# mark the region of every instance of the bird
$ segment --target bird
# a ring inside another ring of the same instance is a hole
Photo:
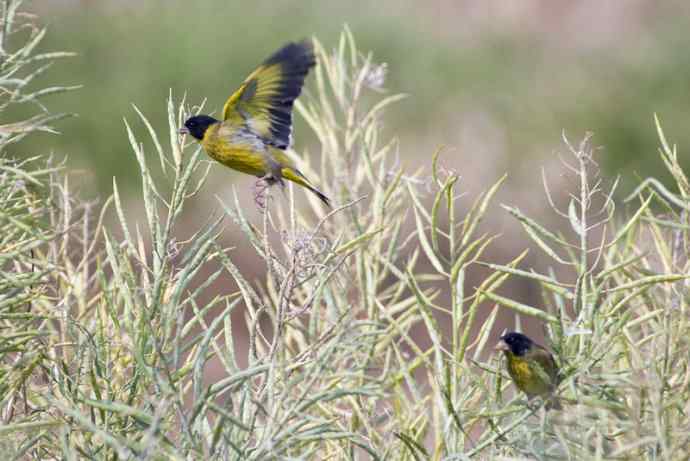
[[[537,396],[544,398],[547,403],[547,408],[560,409],[560,403],[553,397],[560,380],[559,369],[553,356],[547,349],[536,343],[524,334],[516,332],[509,332],[500,337],[495,349],[503,352],[507,360],[507,370],[515,385],[526,394],[529,400]]]
[[[283,188],[287,179],[311,191],[326,205],[330,207],[330,199],[306,178],[287,155],[286,150],[292,143],[292,114],[294,102],[300,94],[309,70],[316,65],[312,41],[304,40],[300,42],[290,42],[274,53],[249,75],[239,87],[224,103],[221,121],[209,115],[197,115],[189,117],[178,132],[184,135],[190,135],[198,141],[209,156],[229,168],[258,177],[255,200],[259,206],[263,206],[263,195],[268,187],[277,183]]]

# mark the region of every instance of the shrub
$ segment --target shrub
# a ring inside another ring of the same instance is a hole
[[[48,126],[59,116],[41,114],[5,137],[0,165],[0,324],[3,334],[0,343],[0,444],[11,457],[47,459],[438,459],[559,458],[680,459],[688,449],[688,321],[687,308],[688,182],[658,122],[662,160],[676,180],[674,193],[653,178],[643,181],[621,212],[599,174],[587,139],[577,147],[566,141],[572,163],[563,167],[578,180],[563,210],[546,187],[553,210],[571,226],[568,232],[548,229],[513,206],[503,205],[555,269],[545,275],[520,266],[526,251],[503,264],[485,262],[481,256],[497,236],[484,233],[480,223],[486,213],[501,211],[492,203],[503,177],[467,205],[457,173],[442,167],[442,152],[434,154],[429,175],[406,173],[397,160],[398,142],[381,138],[383,111],[402,97],[382,91],[385,67],[362,55],[347,28],[333,52],[316,41],[315,90],[301,99],[296,108],[319,139],[321,164],[318,173],[297,157],[300,169],[320,183],[337,205],[329,212],[313,196],[288,189],[285,197],[274,193],[258,222],[251,222],[236,191],[230,203],[221,202],[222,214],[199,226],[190,239],[180,240],[179,222],[190,199],[204,186],[207,170],[198,147],[181,144],[177,131],[189,109],[169,98],[166,142],[141,112],[139,129],[127,123],[127,132],[140,168],[145,223],[134,223],[114,182],[113,195],[100,206],[75,198],[66,173],[45,159],[11,160],[7,153],[11,140]],[[517,395],[491,350],[496,338],[496,318],[502,308],[542,324],[564,374],[559,393],[566,411],[547,411]],[[228,225],[241,228],[245,241],[266,265],[263,278],[250,282],[218,236]],[[509,277],[524,277],[541,286],[544,308],[517,302],[498,290]],[[20,52],[3,54],[19,70],[37,61],[63,57],[63,52],[29,56],[41,32],[33,30]],[[0,44],[22,23],[16,2],[5,2]],[[466,287],[466,271],[479,263],[491,269],[477,287]],[[231,276],[236,286],[219,292],[212,282]],[[35,100],[55,88],[27,93],[14,101]],[[155,155],[147,155],[140,139],[142,130],[150,138]],[[212,367],[222,369],[222,378],[210,380],[205,373]],[[243,329],[250,333],[247,347],[234,341]],[[17,82],[8,77],[0,82],[6,90]]]

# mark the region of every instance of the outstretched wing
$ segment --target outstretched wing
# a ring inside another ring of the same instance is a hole
[[[298,43],[290,43],[279,50],[270,57],[249,76],[238,90],[225,102],[222,119],[245,125],[251,132],[259,137],[265,142],[281,149],[287,148],[290,143],[293,103],[300,93],[309,69],[315,65],[312,41],[305,41]]]

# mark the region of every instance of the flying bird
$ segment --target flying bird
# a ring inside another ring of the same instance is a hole
[[[232,169],[258,177],[256,201],[262,207],[265,188],[277,183],[284,187],[284,180],[289,180],[313,192],[325,204],[330,206],[330,199],[312,184],[297,168],[287,155],[285,150],[291,145],[292,131],[292,113],[294,101],[300,94],[308,72],[316,64],[312,41],[307,40],[297,43],[289,43],[274,53],[249,75],[241,85],[228,99],[223,107],[222,120],[206,115],[198,115],[188,118],[179,132],[190,135],[196,139],[211,158]]]

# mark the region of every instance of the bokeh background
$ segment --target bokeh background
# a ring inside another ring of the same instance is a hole
[[[349,24],[361,49],[372,51],[376,61],[388,63],[386,91],[406,93],[410,96],[385,114],[386,135],[399,137],[401,160],[412,169],[429,163],[433,151],[441,145],[448,146],[442,162],[460,173],[470,198],[508,171],[510,177],[496,200],[507,202],[545,220],[552,219],[541,185],[540,167],[544,167],[558,190],[569,185],[560,179],[563,131],[576,143],[587,131],[593,131],[598,161],[607,177],[623,176],[617,197],[628,194],[640,178],[655,175],[664,178],[652,116],[657,112],[670,139],[679,144],[683,164],[690,166],[685,150],[690,143],[690,3],[678,1],[627,0],[623,2],[531,0],[516,2],[443,0],[413,1],[259,1],[253,2],[197,0],[41,0],[27,4],[49,28],[43,49],[76,51],[78,55],[55,65],[44,77],[53,84],[84,84],[81,90],[51,97],[46,103],[51,111],[79,114],[59,124],[61,135],[37,134],[14,146],[16,155],[25,156],[50,152],[69,158],[67,163],[83,195],[105,197],[111,192],[113,175],[136,211],[139,174],[125,132],[123,117],[141,129],[131,104],[136,104],[158,130],[166,130],[166,99],[170,91],[179,99],[184,93],[192,103],[208,98],[207,108],[218,112],[227,96],[258,63],[286,41],[314,36],[333,48],[344,24]],[[253,180],[219,167],[215,168],[189,220],[191,226],[218,206],[214,196],[230,197],[230,186],[248,187]],[[494,244],[492,256],[503,263],[528,244],[508,214],[496,207],[487,224],[508,237]],[[511,297],[538,304],[535,287],[513,283]],[[296,150],[308,148],[316,142],[304,123],[297,121]],[[532,253],[524,265],[541,269],[538,253]],[[259,270],[251,259],[244,260],[245,270]],[[227,240],[241,239],[228,228]]]

